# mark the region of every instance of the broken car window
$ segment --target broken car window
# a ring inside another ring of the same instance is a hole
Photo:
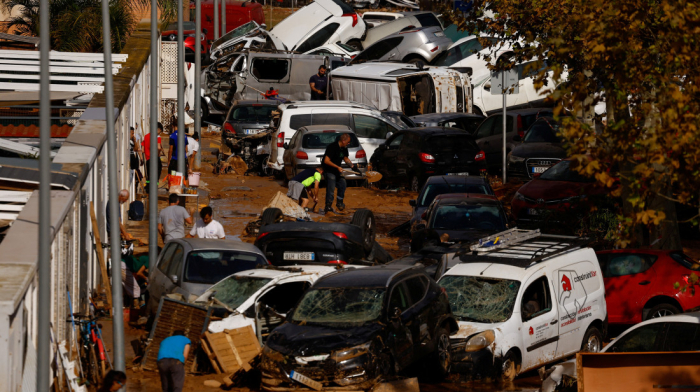
[[[502,214],[502,210],[496,205],[464,204],[458,205],[443,205],[439,207],[435,214],[431,227],[435,229],[450,230],[468,230],[472,229],[479,230],[505,230],[505,218]]]
[[[446,290],[453,314],[461,321],[472,321],[488,323],[503,322],[509,319],[513,312],[515,302],[521,282],[513,280],[447,275],[442,278],[439,283]]]
[[[283,59],[272,59],[256,58],[252,61],[251,72],[256,79],[260,80],[279,81],[286,78],[289,73],[289,60]]]
[[[267,265],[267,261],[261,256],[256,254],[234,251],[196,251],[189,253],[187,259],[187,264],[185,268],[184,282],[213,284],[235,273],[256,268],[258,266]]]
[[[243,276],[231,276],[226,279],[218,283],[207,291],[211,292],[215,292],[215,298],[221,301],[231,308],[236,309],[251,296],[272,280],[272,279]]]
[[[292,316],[293,321],[299,323],[328,324],[360,324],[376,320],[380,317],[381,313],[385,289],[357,288],[321,288],[306,292]]]

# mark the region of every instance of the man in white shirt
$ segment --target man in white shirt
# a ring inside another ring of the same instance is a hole
[[[225,234],[223,226],[218,222],[212,219],[213,211],[211,207],[207,206],[200,211],[200,215],[201,219],[198,219],[194,226],[186,238],[202,238],[225,239]]]
[[[200,147],[199,140],[199,133],[195,131],[192,137],[187,136],[188,142],[188,147],[186,156],[189,162],[190,172],[194,167],[194,162],[195,156]]]

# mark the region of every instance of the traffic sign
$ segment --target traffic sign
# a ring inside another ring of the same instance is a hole
[[[509,94],[519,94],[518,77],[518,73],[517,69],[512,69],[504,71],[491,71],[491,95],[501,95],[504,91]],[[509,89],[514,88],[512,92]]]

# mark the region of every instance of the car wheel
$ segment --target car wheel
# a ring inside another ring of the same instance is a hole
[[[411,178],[409,186],[410,191],[413,192],[419,192],[420,190],[420,181],[417,175],[412,175]]]
[[[363,47],[361,41],[356,39],[355,39],[348,41],[346,44],[352,47],[358,51],[362,51],[363,49]]]
[[[590,326],[586,332],[582,344],[581,351],[586,352],[595,353],[600,352],[603,346],[603,341],[601,333],[596,327]]]
[[[276,223],[281,221],[283,217],[282,211],[278,208],[266,208],[263,212],[261,219],[261,227],[270,224]]]
[[[209,117],[209,112],[206,100],[202,99],[200,105],[200,119],[203,120]]]
[[[412,56],[404,59],[403,62],[406,63],[411,64],[418,65],[418,63],[422,63],[424,65],[428,64],[428,62],[426,60],[419,56]]]
[[[350,223],[361,228],[362,229],[363,243],[362,244],[366,254],[370,253],[372,250],[376,235],[376,228],[375,219],[372,211],[368,209],[359,209],[354,213]]]
[[[513,351],[509,351],[505,356],[502,363],[501,368],[501,380],[503,381],[510,382],[514,380],[517,375],[520,371],[520,362],[518,357]]]
[[[647,314],[645,320],[667,316],[682,313],[679,309],[673,305],[669,304],[660,304],[651,308]]]
[[[449,373],[451,366],[451,346],[449,338],[449,333],[443,326],[438,330],[437,334],[435,358],[431,361],[435,369],[433,373],[438,380],[444,379]]]

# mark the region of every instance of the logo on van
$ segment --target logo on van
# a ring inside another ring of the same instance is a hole
[[[559,275],[560,287],[559,285],[558,301],[563,314],[563,318],[569,318],[571,322],[575,321],[577,315],[585,305],[587,298],[587,293],[581,281],[586,280],[585,275],[579,276],[577,272],[572,270],[560,270]]]
[[[533,335],[534,333],[533,327],[531,327],[533,326],[529,327],[529,335]]]
[[[565,275],[564,274],[561,280],[562,288],[563,291],[570,291],[572,290],[571,283],[570,279]]]

